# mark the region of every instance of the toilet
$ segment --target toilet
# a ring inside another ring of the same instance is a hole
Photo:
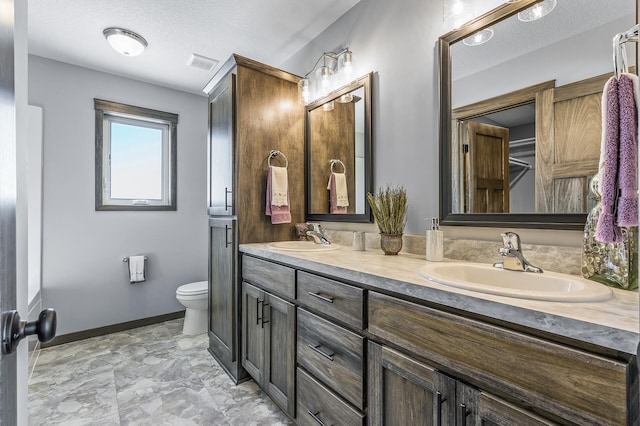
[[[183,329],[183,334],[188,335],[194,335],[207,332],[207,326],[208,292],[208,281],[200,281],[182,285],[176,289],[176,299],[186,308]]]

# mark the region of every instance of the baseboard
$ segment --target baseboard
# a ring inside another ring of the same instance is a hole
[[[111,325],[57,336],[51,341],[41,345],[42,349],[94,337],[97,337],[141,327],[155,324],[184,317],[186,311],[182,310],[177,312],[170,313],[157,316],[140,319]]]

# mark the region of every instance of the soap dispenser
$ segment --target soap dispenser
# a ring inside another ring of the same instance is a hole
[[[426,231],[426,260],[431,261],[443,261],[443,246],[444,240],[443,231],[440,230],[439,224],[439,220],[436,216],[431,219],[431,225],[430,229]]]

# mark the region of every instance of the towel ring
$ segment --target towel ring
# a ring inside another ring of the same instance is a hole
[[[288,168],[288,160],[287,158],[281,151],[277,150],[271,150],[269,155],[268,158],[268,165],[271,166],[270,162],[272,158],[273,158],[279,155],[283,157],[285,160],[285,168]]]
[[[346,168],[344,164],[341,160],[337,159],[332,159],[329,161],[331,165],[330,168],[331,173],[335,173],[333,169],[334,167],[334,165],[338,164],[342,165],[343,170],[342,173],[344,173],[346,172]]]

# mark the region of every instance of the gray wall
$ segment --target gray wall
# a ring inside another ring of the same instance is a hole
[[[438,110],[439,106],[438,69],[436,41],[444,31],[442,20],[442,5],[441,1],[405,0],[398,2],[383,0],[363,0],[303,49],[280,66],[284,69],[302,75],[307,73],[322,53],[347,46],[354,52],[356,75],[363,75],[371,71],[375,72],[373,89],[374,185],[376,189],[387,184],[404,186],[407,190],[409,205],[406,233],[421,233],[426,229],[423,219],[438,215]]]
[[[207,279],[206,159],[207,103],[206,98],[38,57],[29,56],[29,103],[44,108],[44,156],[42,302],[45,307],[55,307],[58,313],[58,334],[65,334],[177,311],[184,309],[175,299],[175,289],[183,283]],[[179,114],[178,133],[178,210],[174,212],[96,212],[94,208],[94,97]],[[146,282],[132,285],[128,282],[127,264],[122,262],[122,257],[145,253],[149,258]]]
[[[438,133],[439,104],[437,39],[451,29],[443,26],[443,9],[441,1],[405,0],[401,2],[382,0],[363,0],[310,43],[282,64],[281,68],[299,75],[305,75],[324,51],[336,51],[348,45],[356,58],[356,74],[362,75],[374,70],[373,134],[374,138],[374,188],[389,184],[406,186],[409,204],[408,217],[405,233],[422,235],[426,228],[424,218],[439,216],[439,162]],[[580,246],[582,238],[581,231],[566,231],[510,228],[520,234],[524,241],[535,244]],[[501,241],[499,233],[503,229],[454,226],[444,228],[447,238],[456,238]],[[359,229],[376,232],[375,226],[333,223],[331,227],[337,229]]]

